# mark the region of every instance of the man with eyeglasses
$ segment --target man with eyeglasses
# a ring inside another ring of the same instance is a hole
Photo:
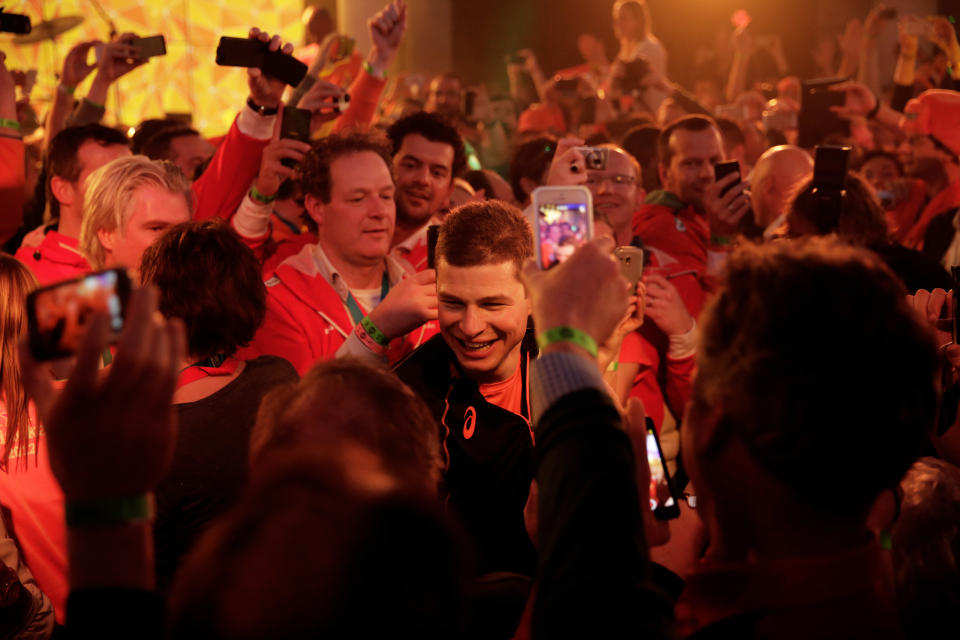
[[[609,149],[605,169],[588,171],[586,185],[592,193],[594,210],[604,215],[613,227],[615,239],[619,246],[629,245],[633,234],[632,229],[633,214],[643,203],[646,194],[642,186],[640,164],[624,150],[614,145],[602,145]]]

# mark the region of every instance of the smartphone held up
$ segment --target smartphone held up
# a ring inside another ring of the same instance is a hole
[[[542,269],[549,269],[569,258],[579,246],[593,238],[593,214],[591,192],[584,186],[542,186],[533,191],[533,210],[535,217],[532,226],[536,235],[535,242],[535,253],[538,266]]]
[[[126,308],[132,288],[131,281],[124,269],[112,269],[44,287],[32,292],[27,298],[28,342],[32,354],[39,362],[69,357],[76,353],[94,314],[101,313],[107,315],[114,338],[118,337],[123,328]]]

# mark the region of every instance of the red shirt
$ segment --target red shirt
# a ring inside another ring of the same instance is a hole
[[[65,624],[67,598],[69,591],[64,497],[50,468],[45,435],[38,433],[33,419],[28,446],[23,458],[17,458],[16,449],[12,452],[6,472],[0,472],[0,501],[10,511],[14,533],[23,552],[24,558],[40,588],[49,598],[54,607],[56,622]],[[7,415],[5,406],[0,402],[0,442],[6,432]]]
[[[16,252],[15,257],[27,266],[37,278],[41,286],[69,279],[76,278],[91,272],[91,267],[78,248],[78,239],[65,236],[52,228],[45,235],[40,245],[36,247],[21,246]]]

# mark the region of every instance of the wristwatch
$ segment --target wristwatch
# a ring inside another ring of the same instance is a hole
[[[249,96],[246,102],[247,106],[262,116],[276,115],[279,111],[279,107],[266,107],[258,104]]]

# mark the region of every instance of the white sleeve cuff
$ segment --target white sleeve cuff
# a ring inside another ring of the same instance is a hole
[[[351,331],[349,336],[337,351],[335,357],[340,358],[348,357],[357,359],[367,364],[375,366],[383,366],[387,363],[385,357],[373,352],[372,350],[366,347],[356,334],[356,331]]]
[[[232,226],[242,237],[254,239],[264,237],[268,232],[272,206],[254,201],[248,193],[241,203],[231,221]]]
[[[237,126],[240,132],[251,138],[259,140],[268,140],[272,138],[277,115],[263,116],[256,112],[246,104],[241,110],[237,119]]]
[[[668,336],[669,341],[668,358],[675,360],[687,358],[695,354],[698,337],[698,326],[695,319],[694,323],[689,331],[683,334]]]

